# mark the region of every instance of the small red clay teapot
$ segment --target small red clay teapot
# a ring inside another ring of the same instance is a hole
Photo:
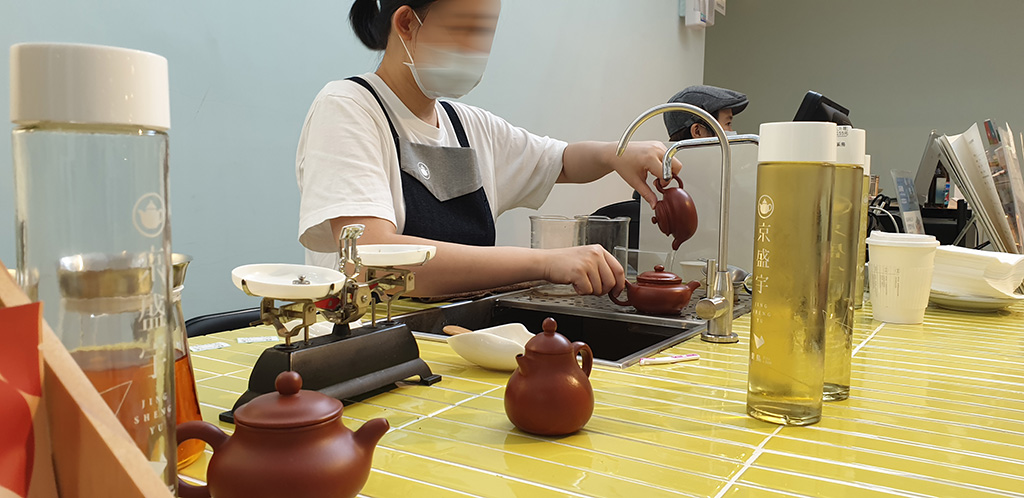
[[[195,486],[185,483],[179,478],[179,496],[186,498],[254,498],[289,497],[302,498],[355,497],[368,479],[374,448],[389,428],[388,420],[380,418],[367,421],[357,432],[350,431],[340,420],[343,406],[340,401],[315,391],[301,390],[302,380],[297,372],[287,371],[279,374],[275,381],[276,392],[262,395],[235,410],[236,431],[230,437],[217,427],[207,422],[192,421],[177,425],[177,439],[179,444],[189,439],[201,439],[214,448],[207,472],[208,486]]]
[[[698,222],[697,211],[693,199],[683,188],[683,183],[676,174],[671,178],[677,182],[678,187],[668,187],[669,181],[663,188],[661,179],[655,179],[654,184],[656,188],[662,195],[662,199],[654,204],[655,215],[652,219],[653,223],[657,224],[661,232],[673,237],[672,249],[677,250],[681,244],[692,237],[697,230]]]
[[[508,419],[520,430],[535,434],[552,436],[569,434],[577,431],[588,422],[594,410],[594,395],[589,379],[593,362],[593,354],[589,346],[582,342],[571,342],[564,336],[556,332],[557,324],[553,318],[546,318],[542,324],[543,332],[535,336],[525,344],[525,353],[515,357],[519,365],[510,378],[505,391],[504,404]],[[582,369],[577,361],[577,354],[582,354],[583,362]]]
[[[653,271],[645,272],[637,276],[637,285],[626,281],[627,300],[623,301],[618,299],[616,295],[609,293],[609,298],[616,304],[623,306],[632,306],[642,313],[658,315],[677,315],[688,305],[694,290],[700,287],[701,283],[695,280],[684,285],[681,278],[674,273],[666,272],[662,265],[656,265]]]

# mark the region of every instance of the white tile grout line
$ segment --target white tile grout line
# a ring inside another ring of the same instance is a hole
[[[469,493],[419,479],[391,472],[375,468],[371,468],[372,473],[373,472],[400,479],[408,480],[408,481],[457,494],[473,497],[478,497],[479,495]],[[369,498],[368,495],[358,494],[359,497]]]
[[[568,496],[580,498],[587,498],[587,495],[560,488],[540,482],[532,481],[525,478],[502,474],[498,472],[475,467],[469,465],[442,459],[438,457],[432,460],[462,469],[487,475],[513,482],[515,482],[555,492],[563,496]],[[423,458],[431,458],[422,454],[390,447],[387,450],[397,453],[414,457]]]
[[[429,419],[472,400],[478,399],[499,389],[503,386],[497,386],[487,391],[457,402],[451,405],[447,406],[427,415],[420,416],[402,425],[392,428],[392,431],[400,430],[425,419]]]
[[[853,350],[851,357],[855,356],[874,336],[884,327],[885,323],[881,323],[872,333]]]
[[[726,483],[713,498],[722,498],[727,491],[731,488],[760,455],[766,445],[784,426],[780,425],[757,446],[751,456],[745,461],[743,465]]]

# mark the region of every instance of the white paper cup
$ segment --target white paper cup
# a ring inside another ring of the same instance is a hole
[[[874,319],[882,322],[905,324],[922,324],[929,297],[936,249],[940,244],[933,236],[913,234],[901,234],[873,231],[866,241],[870,249],[869,270],[870,295]]]

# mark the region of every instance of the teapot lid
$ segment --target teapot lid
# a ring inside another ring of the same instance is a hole
[[[680,284],[682,281],[681,277],[673,273],[665,271],[664,265],[656,265],[653,271],[644,272],[637,276],[638,283],[663,285],[676,284]]]
[[[556,332],[557,328],[557,322],[552,318],[548,317],[542,323],[543,333],[537,334],[526,343],[525,348],[526,352],[530,353],[545,354],[564,354],[573,350],[572,343],[563,335]]]
[[[252,427],[275,429],[285,429],[309,426],[321,423],[340,416],[343,406],[340,401],[315,391],[301,390],[302,380],[300,375],[293,371],[284,371],[277,376],[275,382],[276,392],[264,394],[238,408],[234,414],[237,424]]]

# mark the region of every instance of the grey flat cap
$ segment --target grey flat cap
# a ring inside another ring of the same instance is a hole
[[[748,106],[748,99],[745,94],[731,90],[707,85],[696,85],[685,88],[670,99],[668,103],[685,103],[694,105],[703,109],[713,115],[723,109],[732,109],[734,115],[743,111]],[[695,116],[684,112],[668,112],[663,114],[665,123],[669,136],[689,127],[699,119]]]

